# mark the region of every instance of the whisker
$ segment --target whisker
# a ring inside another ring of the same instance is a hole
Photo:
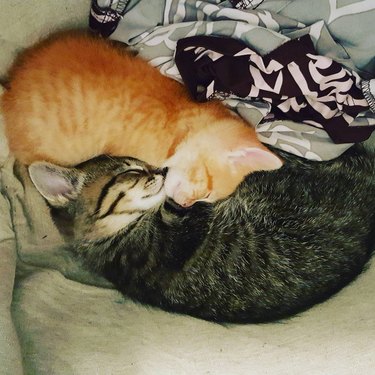
[[[111,156],[106,154],[105,156],[106,156],[109,160],[114,161],[116,160]]]

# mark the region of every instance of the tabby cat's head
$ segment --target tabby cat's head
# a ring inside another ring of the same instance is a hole
[[[75,239],[87,238],[94,239],[108,237],[127,227],[131,223],[139,219],[148,212],[159,207],[165,201],[164,183],[166,171],[154,168],[147,164],[136,159],[123,157],[111,158],[103,156],[81,164],[75,168],[66,168],[45,162],[36,162],[30,165],[29,172],[32,181],[37,189],[52,207],[58,208],[72,216],[74,226],[73,233]]]

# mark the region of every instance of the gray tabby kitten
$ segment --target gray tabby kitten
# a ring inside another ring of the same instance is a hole
[[[312,162],[282,153],[285,165],[277,171],[255,173],[248,176],[231,197],[214,204],[199,203],[187,210],[180,210],[165,200],[163,185],[165,173],[135,159],[99,157],[71,169],[63,168],[48,163],[33,163],[29,169],[31,178],[37,188],[50,204],[57,223],[63,216],[71,225],[69,240],[76,253],[87,261],[90,267],[107,278],[126,295],[138,301],[172,311],[220,322],[263,322],[287,317],[329,297],[356,277],[369,259],[374,245],[375,194],[374,157],[360,148],[353,148],[336,160],[328,162]]]

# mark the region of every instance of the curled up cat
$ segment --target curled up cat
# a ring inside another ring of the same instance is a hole
[[[354,147],[334,161],[317,163],[286,154],[280,155],[284,161],[284,167],[271,172],[259,172],[248,175],[231,196],[216,203],[199,202],[188,209],[178,209],[166,199],[164,185],[166,171],[132,158],[99,157],[81,164],[75,168],[67,168],[44,162],[33,163],[29,168],[29,174],[35,186],[51,206],[51,212],[58,226],[61,217],[72,226],[66,241],[78,257],[82,258],[91,269],[104,276],[126,295],[137,301],[167,310],[219,322],[264,322],[287,317],[326,299],[354,279],[363,269],[373,252],[375,221],[375,156],[359,147]]]
[[[9,88],[2,97],[2,107],[10,150],[17,159],[27,165],[37,160],[43,160],[66,166],[72,166],[102,154],[134,157],[161,168],[168,167],[165,188],[167,195],[184,207],[190,206],[197,201],[214,202],[231,194],[246,175],[254,171],[279,169],[282,165],[281,159],[267,148],[258,140],[254,129],[219,103],[199,104],[190,99],[188,92],[184,86],[164,76],[148,63],[106,40],[81,32],[69,32],[58,34],[23,52],[16,61],[9,74]]]

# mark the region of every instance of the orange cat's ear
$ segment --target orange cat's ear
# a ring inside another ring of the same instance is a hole
[[[246,147],[233,151],[231,151],[228,155],[229,160],[233,163],[234,167],[248,168],[252,171],[272,170],[279,169],[283,164],[282,160],[277,156],[266,148],[250,147]]]

